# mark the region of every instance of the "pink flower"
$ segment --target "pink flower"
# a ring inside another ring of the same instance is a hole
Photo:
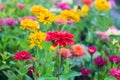
[[[70,58],[72,54],[71,54],[70,50],[65,48],[61,48],[58,53],[61,55],[62,59]]]
[[[16,6],[18,7],[16,8],[23,9],[26,7],[24,4],[17,4]]]
[[[118,79],[116,80],[120,80],[120,68],[116,69],[117,68],[112,68],[109,73],[109,76],[113,76],[114,77]]]
[[[73,56],[77,58],[80,57],[84,57],[85,53],[85,49],[82,45],[76,44],[77,45],[73,45],[71,48],[71,52]]]
[[[111,55],[110,57],[109,55],[109,59],[111,63],[114,63],[119,64],[120,62],[120,58],[119,57],[115,55]]]
[[[93,55],[97,50],[98,49],[94,46],[89,46],[88,51],[90,55]]]
[[[81,69],[82,76],[83,74],[83,76],[87,76],[92,72],[90,70],[84,67]]]
[[[67,4],[63,2],[58,2],[57,5],[57,7],[63,10],[70,10],[70,6]]]
[[[4,24],[4,19],[0,19],[0,26]]]
[[[6,8],[6,6],[4,5],[0,5],[0,10],[2,10]]]
[[[17,20],[16,20],[13,18],[6,18],[4,21],[4,23],[10,27],[12,27],[18,24]]]
[[[73,24],[74,21],[72,20],[68,21],[67,23],[69,26]]]
[[[110,3],[112,8],[115,6],[115,0],[109,0]]]
[[[118,49],[119,53],[120,51],[120,46]]]
[[[60,25],[65,24],[66,24],[66,20],[61,18],[58,18],[55,22]]]
[[[110,41],[110,39],[108,35],[104,32],[98,32],[97,35],[100,36],[101,39],[106,41]]]
[[[19,21],[26,20],[24,19],[36,20],[36,17],[32,16],[26,16],[19,18]]]
[[[100,56],[96,57],[94,60],[94,64],[98,66],[103,66],[107,64],[107,61],[103,58]]]

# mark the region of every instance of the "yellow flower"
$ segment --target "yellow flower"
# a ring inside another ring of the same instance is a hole
[[[34,5],[34,7],[33,5],[30,11],[32,11],[30,12],[36,15],[40,14],[38,13],[43,13],[48,11],[49,10],[43,7],[38,5]]]
[[[88,15],[89,7],[87,5],[83,5],[80,11],[82,13],[80,15],[83,17]]]
[[[23,30],[28,29],[29,30],[36,31],[40,26],[38,22],[33,20],[27,19],[24,20],[20,22],[22,23],[20,23]]]
[[[56,46],[55,48],[52,44],[50,47],[50,48],[53,52],[56,48]]]
[[[37,17],[39,20],[39,21],[44,23],[45,24],[51,24],[52,22],[53,20],[54,22],[54,15],[52,13],[48,12],[43,12],[45,13],[39,13]]]
[[[96,0],[95,3],[95,5],[96,9],[104,11],[106,11],[110,9],[110,2],[109,2],[106,0]]]
[[[34,47],[36,45],[41,49],[42,49],[41,42],[44,41],[45,41],[46,35],[46,33],[39,31],[40,32],[35,32],[30,34],[29,37],[30,48]]]
[[[63,10],[61,14],[61,16],[62,16],[68,21],[73,20],[74,22],[78,22],[80,19],[79,15],[77,15],[74,11],[70,10],[72,11],[68,10]]]

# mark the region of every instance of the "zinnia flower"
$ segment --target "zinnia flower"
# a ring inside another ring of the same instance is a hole
[[[120,58],[118,56],[112,55],[108,57],[110,58],[109,59],[112,64],[114,63],[119,64],[120,62]]]
[[[82,45],[76,44],[77,45],[72,45],[71,50],[72,55],[77,58],[78,57],[83,57],[85,54],[85,49]]]
[[[120,68],[116,69],[117,68],[112,68],[109,73],[109,76],[113,76],[114,77],[118,79],[116,80],[120,80]]]
[[[101,39],[106,41],[110,41],[110,37],[104,32],[97,32],[97,35],[100,36]]]
[[[83,5],[81,9],[80,10],[80,14],[79,12],[80,16],[82,16],[83,17],[88,15],[89,9],[90,8],[86,5]]]
[[[98,49],[94,46],[89,46],[88,51],[90,55],[93,55],[97,50]]]
[[[16,8],[23,9],[26,7],[24,4],[17,4],[16,6],[18,7]]]
[[[19,21],[22,21],[26,19],[35,20],[37,20],[35,16],[26,16],[19,18]]]
[[[100,56],[99,56],[95,58],[94,61],[95,65],[99,66],[103,66],[107,64],[107,61],[103,58]]]
[[[57,7],[63,10],[70,10],[70,6],[67,4],[62,2],[58,2],[57,5]]]
[[[82,0],[83,3],[89,6],[91,5],[92,1],[93,0]]]
[[[16,20],[13,18],[6,18],[4,21],[4,23],[10,27],[12,27],[18,24],[17,20]]]
[[[90,70],[84,67],[81,69],[82,76],[83,74],[83,76],[87,76],[92,72]]]
[[[63,48],[61,48],[58,52],[58,54],[60,54],[62,58],[63,59],[70,58],[71,57],[71,53],[69,49]]]
[[[52,41],[53,42],[53,46],[58,46],[56,45],[64,46],[65,48],[66,44],[71,45],[74,43],[73,37],[74,39],[74,35],[69,33],[65,31],[52,31],[47,33],[46,41]]]
[[[6,8],[6,6],[4,5],[0,5],[0,10],[2,10]]]
[[[54,21],[59,25],[66,24],[66,20],[62,18],[58,18]]]
[[[4,19],[0,19],[0,26],[4,24]]]
[[[24,50],[23,51],[17,52],[14,56],[13,58],[16,60],[26,60],[30,59],[31,55],[30,53]]]
[[[33,20],[27,19],[23,20],[22,19],[21,23],[20,23],[23,30],[27,29],[30,30],[35,31],[40,27],[38,22]]]
[[[69,26],[73,24],[74,23],[73,20],[68,21],[67,23]]]

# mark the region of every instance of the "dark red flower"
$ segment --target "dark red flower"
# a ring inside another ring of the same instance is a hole
[[[35,73],[37,77],[39,77],[39,73],[34,70],[36,69],[32,66],[30,67],[29,67],[27,75],[28,74],[32,79],[33,77],[33,73]]]
[[[70,32],[62,31],[52,31],[47,33],[46,41],[52,41],[53,42],[53,46],[55,46],[59,45],[65,47],[67,45],[65,44],[72,45],[74,43],[74,39],[73,41],[74,35],[69,33]]]
[[[114,63],[119,64],[120,62],[120,58],[119,57],[115,55],[111,55],[110,57],[109,55],[109,59],[111,63]]]
[[[94,61],[95,65],[99,66],[103,66],[107,64],[107,61],[103,58],[100,56],[99,56],[95,58]]]
[[[31,56],[30,53],[24,50],[24,51],[17,52],[14,56],[13,58],[16,60],[25,60],[30,59]]]
[[[90,70],[84,67],[81,69],[82,76],[83,74],[83,76],[87,76],[92,72]]]
[[[89,46],[88,51],[90,55],[92,55],[96,52],[97,48],[94,46]]]

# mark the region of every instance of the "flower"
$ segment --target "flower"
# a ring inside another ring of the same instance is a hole
[[[94,46],[89,46],[88,51],[90,55],[93,55],[97,50],[98,49]]]
[[[78,44],[74,44],[76,45],[72,45],[71,50],[72,55],[77,58],[78,57],[83,57],[85,54],[85,49],[82,45]]]
[[[69,26],[73,24],[73,20],[68,21],[67,23]]]
[[[97,35],[100,36],[101,39],[106,41],[110,41],[110,37],[104,32],[97,32]]]
[[[82,76],[83,74],[83,76],[87,76],[92,72],[90,70],[84,67],[81,69]]]
[[[70,7],[67,3],[59,2],[57,3],[57,7],[63,10],[70,10]]]
[[[107,64],[107,61],[103,58],[100,56],[96,57],[94,60],[94,64],[98,66],[103,66]]]
[[[62,18],[58,18],[54,21],[59,25],[66,24],[66,20]]]
[[[73,20],[75,22],[79,22],[80,18],[78,14],[77,14],[73,11],[67,10],[63,10],[61,14],[62,18],[63,17],[68,21]]]
[[[6,8],[6,6],[4,5],[0,5],[0,10],[2,10]]]
[[[26,7],[24,4],[17,4],[16,6],[18,7],[16,8],[23,9]]]
[[[82,0],[83,3],[89,6],[91,5],[92,1],[93,0]]]
[[[79,15],[83,17],[88,15],[89,7],[87,5],[83,5],[81,9],[79,14],[81,14]]]
[[[109,73],[109,76],[113,76],[114,77],[118,79],[116,80],[120,80],[120,68],[116,69],[117,68],[112,68]]]
[[[20,23],[23,30],[28,29],[29,30],[36,31],[40,26],[38,22],[33,20],[27,19],[25,19],[20,22]]]
[[[120,58],[119,57],[115,55],[111,55],[110,57],[109,55],[109,59],[112,64],[114,63],[119,64],[120,62]]]
[[[6,18],[4,21],[4,23],[10,27],[12,27],[18,24],[17,20],[16,20],[13,18]]]
[[[55,48],[52,44],[50,47],[50,48],[53,52],[56,48],[56,46]]]
[[[115,0],[109,0],[110,4],[111,4],[111,8],[115,7]]]
[[[4,24],[4,19],[0,19],[0,26]]]
[[[0,26],[0,32],[2,30],[2,26]]]
[[[33,77],[34,72],[38,78],[39,77],[39,73],[34,70],[36,69],[32,66],[31,65],[28,69],[27,75],[28,74],[32,79]]]
[[[74,35],[69,33],[70,32],[62,31],[51,31],[47,33],[46,41],[52,41],[53,42],[53,46],[58,46],[56,45],[64,46],[65,48],[66,44],[71,45],[74,43],[74,39],[73,41]]]
[[[62,59],[70,58],[72,54],[71,54],[70,50],[65,48],[61,48],[58,53],[59,54],[61,55]]]
[[[95,3],[96,10],[97,9],[102,11],[106,11],[110,9],[110,2],[109,2],[106,0],[96,0]]]
[[[20,18],[19,17],[19,21],[22,21],[26,19],[35,20],[37,20],[36,17],[32,16],[25,16]]]
[[[39,31],[40,32],[35,32],[30,34],[29,37],[30,48],[33,48],[36,44],[41,50],[42,48],[41,44],[42,42],[43,41],[44,41],[46,37],[46,33]]]
[[[30,53],[24,50],[23,51],[17,52],[16,53],[13,58],[16,60],[26,60],[30,59],[31,56]]]
[[[48,9],[45,8],[41,6],[35,5],[33,6],[32,7],[30,11],[32,12],[30,13],[34,13],[32,14],[37,15],[41,13],[48,12]]]
[[[37,15],[37,17],[39,20],[39,21],[44,23],[45,24],[51,24],[52,22],[53,20],[54,22],[54,15],[50,12],[43,12],[45,13],[41,13]]]
[[[120,52],[120,46],[118,49],[118,52]]]

